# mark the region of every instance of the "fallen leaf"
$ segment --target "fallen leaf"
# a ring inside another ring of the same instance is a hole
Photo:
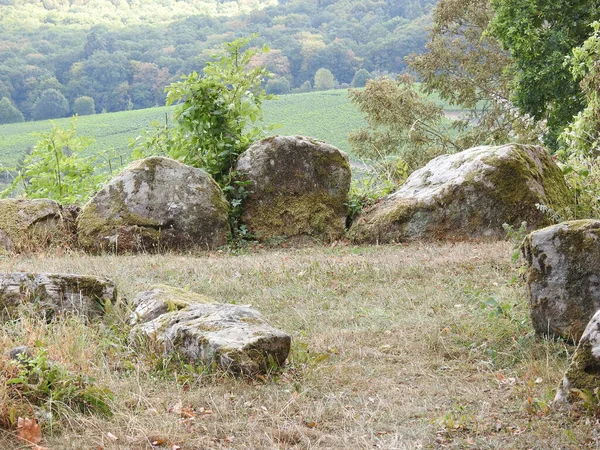
[[[192,407],[186,407],[181,409],[180,414],[182,418],[193,418],[196,416],[196,412],[194,411]]]
[[[37,446],[41,441],[41,426],[33,419],[19,417],[17,421],[17,438],[26,442]]]

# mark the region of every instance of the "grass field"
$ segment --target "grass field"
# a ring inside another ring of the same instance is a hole
[[[535,338],[529,322],[525,289],[509,259],[509,242],[365,247],[338,246],[252,252],[239,256],[218,252],[196,256],[174,255],[144,255],[134,256],[38,255],[0,258],[0,270],[95,274],[115,280],[121,298],[103,322],[89,325],[73,317],[48,323],[27,316],[0,327],[0,346],[4,349],[23,344],[47,348],[50,357],[76,374],[84,373],[116,394],[109,404],[114,414],[111,418],[66,411],[50,425],[46,415],[42,445],[52,450],[75,449],[131,450],[270,449],[488,449],[595,449],[595,419],[552,412],[548,406],[574,349],[562,343]],[[167,361],[148,351],[137,351],[128,346],[127,299],[159,282],[200,292],[219,302],[250,304],[259,310],[271,324],[293,335],[292,353],[284,370],[260,380],[241,379]],[[0,431],[0,449],[11,450],[25,448],[14,440],[14,427]],[[0,381],[0,399],[11,389]]]
[[[350,150],[347,137],[350,132],[359,128],[364,122],[360,112],[350,104],[346,90],[331,91],[296,94],[281,96],[278,100],[266,102],[264,106],[265,123],[269,125],[281,124],[272,134],[293,135],[308,135],[325,141],[347,152]],[[140,110],[128,111],[78,117],[76,129],[79,135],[92,137],[96,142],[90,146],[89,151],[95,153],[114,150],[118,153],[129,154],[128,146],[129,140],[136,137],[154,121],[165,122],[165,115],[171,115],[173,107],[162,107]],[[4,125],[0,125],[0,164],[9,167],[14,166],[29,147],[33,146],[36,141],[35,133],[47,131],[52,127],[50,121],[38,121]],[[54,120],[60,127],[68,127],[70,122],[69,118]]]

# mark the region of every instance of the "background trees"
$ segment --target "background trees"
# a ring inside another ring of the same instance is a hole
[[[50,12],[40,0],[15,0],[2,8],[2,27],[0,31],[0,98],[7,97],[27,120],[32,119],[32,106],[44,90],[56,89],[72,104],[79,97],[85,96],[94,99],[96,112],[148,107],[165,103],[164,87],[182,74],[201,70],[210,58],[210,52],[225,42],[257,32],[261,35],[255,45],[269,44],[272,51],[255,55],[250,67],[265,66],[281,81],[272,80],[269,91],[287,93],[287,81],[291,90],[298,89],[307,81],[313,82],[316,72],[322,68],[328,69],[339,83],[351,83],[358,70],[396,73],[406,69],[405,55],[422,50],[426,40],[427,15],[436,0],[342,0],[332,1],[318,0],[201,2],[168,2],[153,0],[141,3],[121,2],[118,11],[110,0],[94,0],[93,5],[87,1],[70,8],[68,3],[56,2]]]
[[[23,114],[17,109],[7,97],[3,97],[0,101],[0,124],[7,124],[12,123],[23,122],[24,120]]]

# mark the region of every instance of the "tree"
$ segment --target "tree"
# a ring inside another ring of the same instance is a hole
[[[410,67],[423,79],[423,90],[427,93],[436,93],[444,100],[467,111],[460,127],[468,132],[461,135],[460,145],[465,148],[475,145],[504,143],[509,140],[518,140],[522,142],[536,142],[545,131],[540,124],[536,125],[530,118],[520,113],[510,100],[511,94],[512,72],[505,69],[511,66],[510,54],[503,49],[497,39],[486,32],[494,13],[489,0],[440,0],[433,13],[433,25],[425,53],[411,57],[409,61]]]
[[[96,173],[100,166],[98,158],[92,157],[85,158],[80,155],[92,141],[90,139],[76,136],[74,117],[69,128],[65,130],[56,125],[47,133],[39,134],[39,139],[34,146],[30,154],[26,155],[23,161],[21,170],[7,190],[3,191],[2,195],[6,196],[15,192],[21,192],[28,198],[50,198],[64,204],[81,204],[95,191],[105,176]]]
[[[579,87],[579,80],[572,77],[568,67],[563,63],[574,47],[580,46],[592,32],[591,23],[600,18],[600,9],[597,1],[581,0],[493,0],[493,5],[497,13],[491,27],[491,31],[511,53],[514,69],[513,98],[517,106],[524,112],[531,115],[537,120],[547,120],[549,131],[546,142],[556,148],[556,138],[563,129],[584,106],[584,100]]]
[[[432,158],[441,154],[455,152],[462,149],[454,143],[449,127],[445,126],[442,108],[420,94],[415,88],[413,79],[407,74],[395,80],[384,78],[368,81],[365,90],[349,90],[349,96],[352,102],[357,105],[366,118],[367,127],[351,134],[349,140],[355,154],[367,160],[386,181],[396,183],[402,182],[409,173],[423,166]]]
[[[162,128],[157,135],[152,136],[140,144],[133,155],[144,156],[146,151],[153,152],[166,149],[168,155],[185,163],[206,170],[221,186],[226,187],[232,183],[232,170],[238,155],[263,135],[262,114],[262,102],[269,98],[261,85],[271,74],[263,67],[247,68],[252,57],[261,50],[254,49],[242,50],[252,38],[245,38],[224,44],[224,53],[215,61],[208,63],[201,74],[193,72],[167,87],[167,105],[178,104],[175,113],[175,126]],[[269,51],[265,46],[262,51]]]
[[[327,90],[334,89],[336,85],[336,81],[334,76],[330,70],[324,68],[320,68],[315,74],[314,79],[314,86],[315,90]]]
[[[304,93],[311,92],[312,90],[312,86],[309,80],[307,80],[298,88],[298,92]]]
[[[354,88],[366,87],[366,83],[371,77],[369,73],[369,72],[364,69],[359,69],[355,74],[350,85]]]
[[[34,120],[42,120],[65,117],[68,115],[70,110],[69,105],[66,99],[60,92],[55,89],[44,90],[35,102],[32,107],[31,113]]]
[[[285,78],[280,78],[276,79],[269,79],[265,87],[267,94],[280,95],[288,94],[290,92],[291,88],[289,81]]]
[[[8,124],[12,123],[23,122],[24,120],[23,114],[17,109],[7,97],[3,97],[0,101],[0,124]]]
[[[81,96],[76,99],[73,104],[73,112],[78,115],[81,116],[87,115],[91,115],[96,113],[95,108],[95,104],[94,99],[88,96]]]

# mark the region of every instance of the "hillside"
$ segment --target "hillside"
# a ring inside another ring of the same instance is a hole
[[[316,72],[323,68],[331,71],[339,85],[350,85],[359,70],[374,74],[403,72],[406,68],[405,57],[424,48],[430,11],[436,0],[295,0],[259,2],[255,0],[223,1],[210,0],[198,1],[153,0],[146,2],[118,0],[76,0],[68,2],[61,0],[0,0],[0,100],[5,97],[19,113],[9,119],[1,119],[11,121],[65,117],[76,111],[75,100],[85,96],[91,98],[96,112],[111,112],[164,105],[164,86],[180,76],[202,68],[221,43],[258,33],[251,46],[269,45],[271,51],[254,62],[268,67],[274,74],[278,93],[286,93],[297,89],[310,90]]]
[[[269,101],[264,104],[265,121],[267,125],[281,124],[270,133],[286,135],[307,135],[323,140],[347,152],[350,148],[347,139],[349,133],[363,125],[364,121],[358,109],[351,105],[346,90],[329,91],[279,96],[279,100]],[[137,136],[154,121],[164,123],[165,115],[170,116],[172,111],[170,107],[156,108],[110,113],[78,117],[76,129],[79,135],[92,137],[95,141],[89,148],[90,153],[110,152],[127,157],[129,153],[129,141]],[[6,167],[14,167],[19,159],[36,141],[36,134],[51,129],[51,121],[37,121],[13,124],[0,125],[0,164]],[[55,123],[63,127],[68,127],[70,119],[57,119]]]

